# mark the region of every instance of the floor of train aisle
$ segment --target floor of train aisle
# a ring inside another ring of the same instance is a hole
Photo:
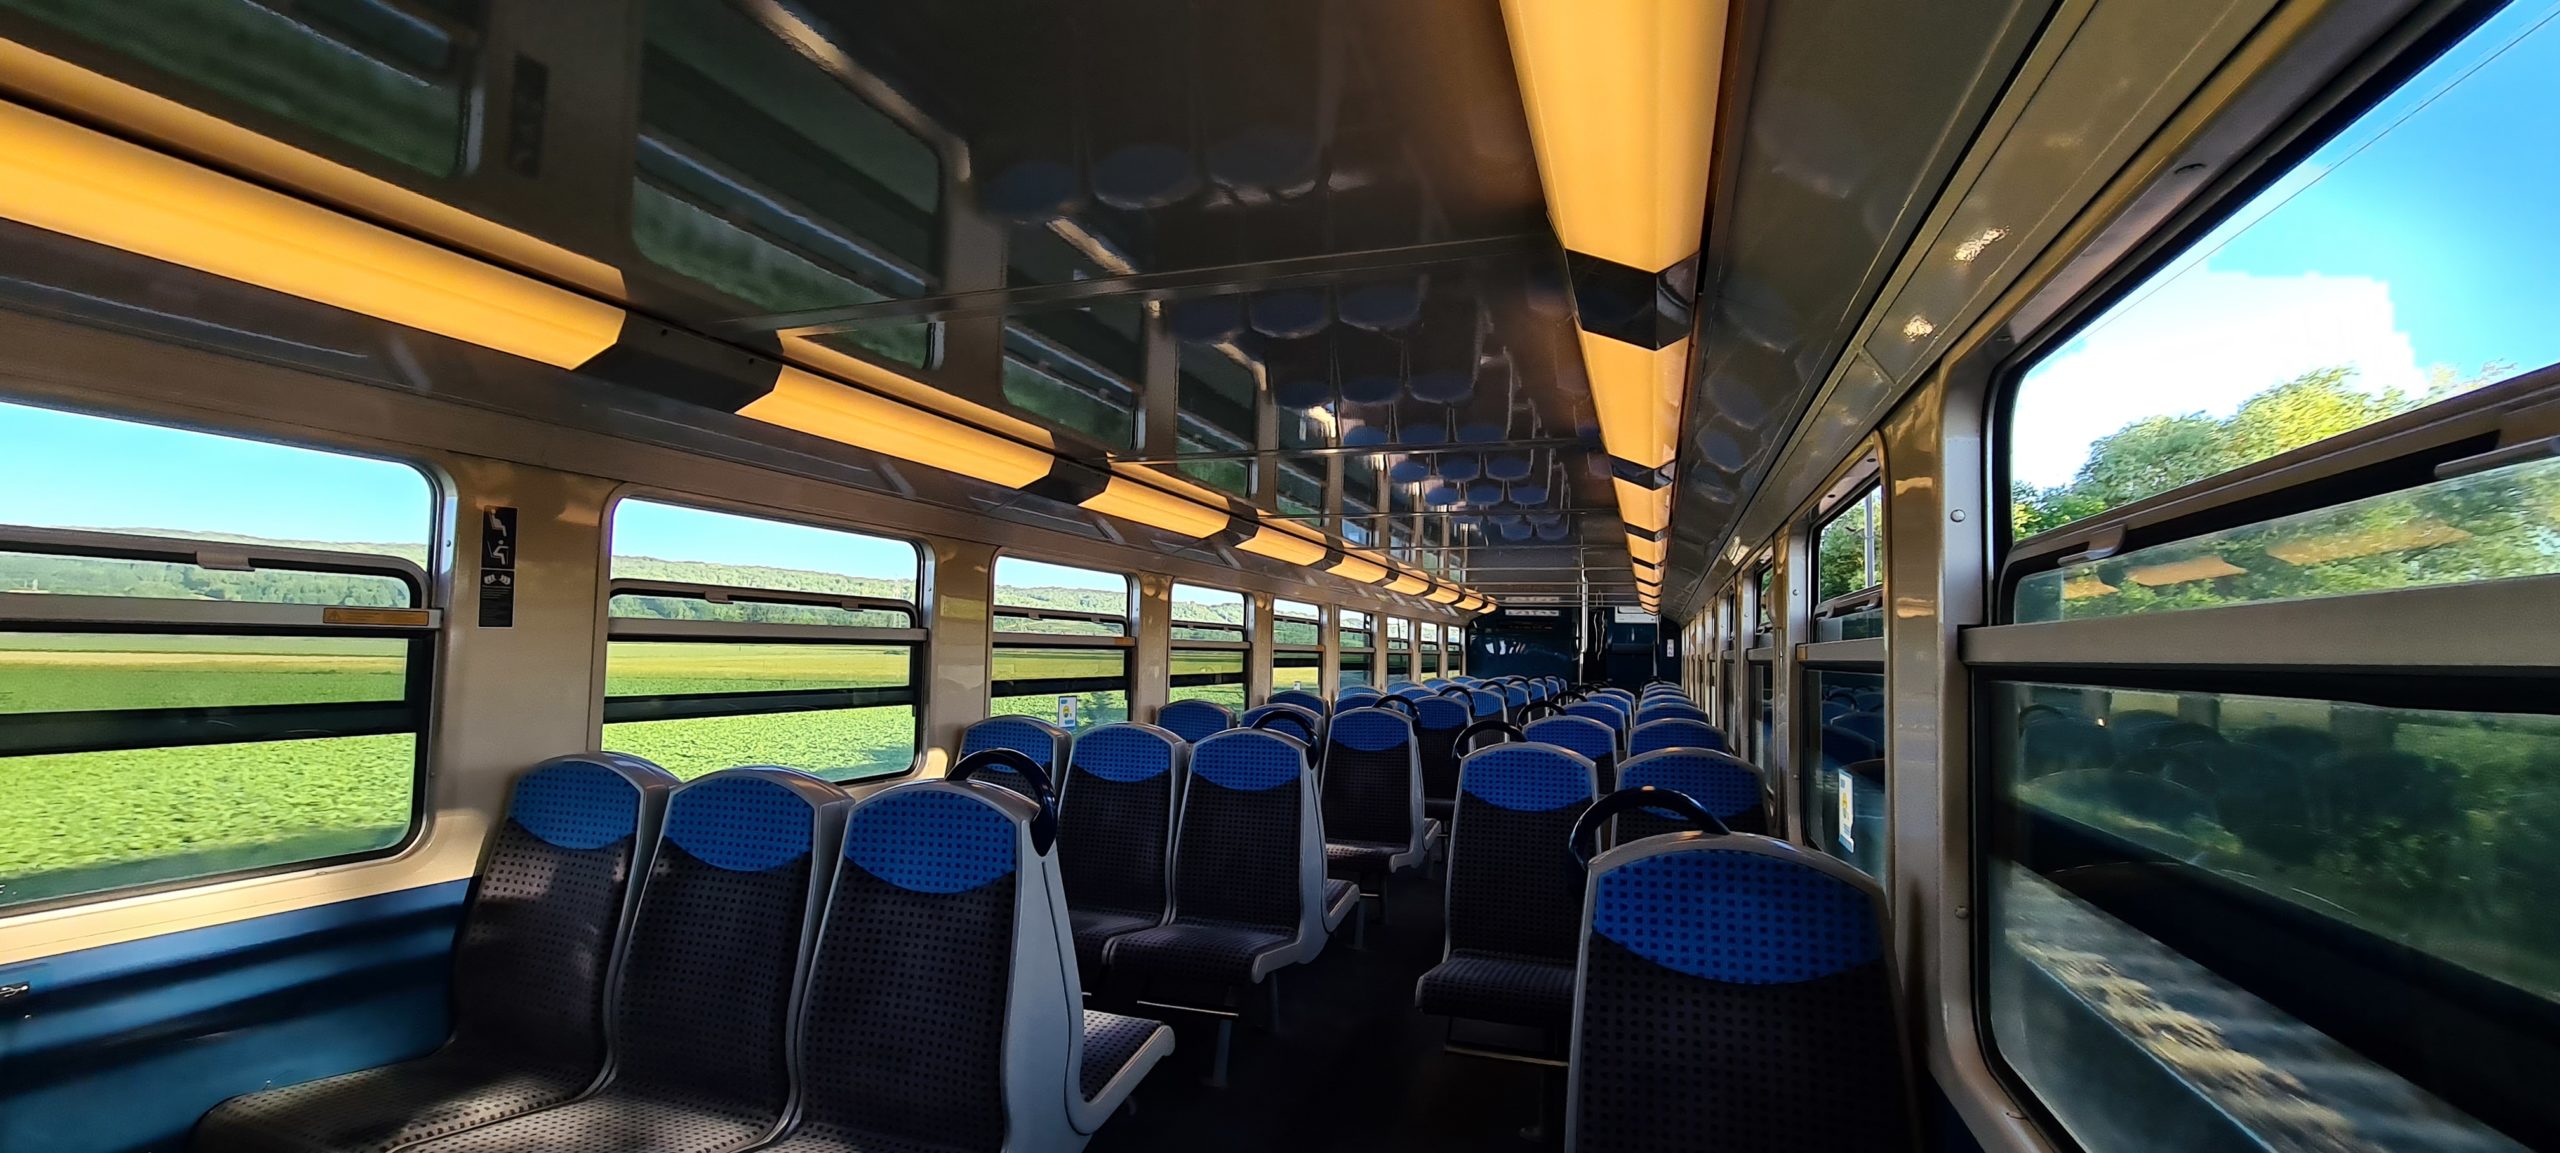
[[[1395,880],[1389,891],[1395,923],[1369,925],[1366,950],[1355,949],[1348,924],[1314,964],[1283,970],[1281,1020],[1275,1033],[1239,1025],[1224,1089],[1207,1084],[1217,1029],[1210,1018],[1141,1007],[1094,1005],[1169,1020],[1179,1032],[1177,1051],[1153,1071],[1134,1097],[1136,1108],[1111,1120],[1088,1147],[1093,1153],[1185,1149],[1232,1151],[1393,1150],[1524,1153],[1561,1144],[1560,1090],[1547,1090],[1542,1067],[1444,1053],[1444,1019],[1422,1015],[1414,1007],[1415,981],[1442,958],[1444,878],[1414,872]],[[1552,1092],[1544,1141],[1525,1137],[1522,1130],[1539,1123],[1541,1092]]]

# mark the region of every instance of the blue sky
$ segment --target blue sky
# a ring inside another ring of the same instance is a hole
[[[910,543],[841,531],[626,498],[614,507],[611,551],[616,555],[806,570],[862,577],[914,581],[919,571],[919,552]]]
[[[2068,482],[2093,440],[2145,416],[2200,412],[2224,416],[2247,396],[2307,370],[2354,365],[2365,388],[2420,391],[2436,365],[2466,378],[2493,361],[2528,370],[2560,359],[2560,216],[2553,206],[2560,166],[2560,1],[2530,0],[2502,11],[2031,371],[2017,401],[2012,460],[2017,477],[2042,487]]]
[[[326,542],[425,545],[434,517],[433,491],[425,475],[408,465],[12,404],[0,404],[0,522],[48,527],[154,529]]]

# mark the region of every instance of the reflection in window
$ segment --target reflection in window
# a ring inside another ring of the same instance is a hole
[[[915,295],[928,288],[937,246],[941,174],[935,151],[736,7],[707,0],[653,0],[648,5],[641,89],[642,117],[634,192],[634,242],[651,261],[761,312],[783,313],[844,307]],[[932,364],[934,329],[921,321],[862,326],[827,338],[905,365]]]
[[[2029,370],[2018,388],[2008,441],[2014,534],[2022,538],[2325,439],[2560,359],[2560,327],[2549,323],[2548,302],[2560,296],[2560,214],[2544,191],[2560,180],[2560,24],[2549,0],[2509,5]]]
[[[2546,459],[2440,481],[2326,508],[2030,575],[2019,583],[2014,612],[2020,622],[2114,616],[2560,573],[2560,461]]]
[[[2560,716],[2390,708],[2327,700],[2002,682],[1991,689],[1992,1027],[2006,1055],[2086,1149],[2219,1148],[2244,1135],[2254,1147],[2513,1149],[2483,1123],[2539,1146],[2560,1124],[2544,1083],[2510,1068],[2520,1054],[2541,1051],[2560,992],[2560,938],[2550,917],[2560,886]],[[2086,1093],[2079,1086],[2132,1084],[2129,1067],[2170,1073],[2138,1094]],[[2184,1021],[2171,1039],[2158,1024]]]
[[[1017,328],[1008,328],[1007,341],[1009,351],[1001,373],[1005,401],[1042,423],[1080,433],[1113,448],[1127,448],[1135,443],[1137,393],[1122,380],[1096,373],[1061,357],[1042,355],[1043,346]]]
[[[464,94],[475,5],[471,0],[357,0],[291,5],[242,0],[0,0],[0,9],[18,12],[232,100],[435,176],[452,174],[462,156]]]
[[[1884,747],[1884,677],[1876,673],[1816,669],[1807,671],[1809,721],[1814,724],[1818,754],[1813,772],[1805,774],[1801,802],[1809,843],[1881,879],[1886,861],[1887,799]]]
[[[1179,448],[1186,453],[1247,451],[1255,447],[1258,382],[1254,371],[1217,348],[1186,344],[1181,347],[1177,399],[1180,415]],[[1250,496],[1253,477],[1252,462],[1240,459],[1184,461],[1179,469],[1197,481],[1239,496]]]

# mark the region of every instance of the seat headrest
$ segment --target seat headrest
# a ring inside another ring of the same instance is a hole
[[[1667,970],[1726,984],[1777,985],[1819,980],[1879,961],[1884,956],[1879,904],[1872,889],[1815,864],[1784,844],[1753,837],[1754,847],[1734,847],[1722,839],[1680,843],[1615,862],[1603,857],[1593,884],[1590,931]]]
[[[1328,730],[1328,743],[1364,752],[1382,751],[1410,745],[1413,739],[1412,723],[1399,712],[1384,708],[1357,708],[1336,716]]]
[[[1179,738],[1166,730],[1142,724],[1123,722],[1097,727],[1076,740],[1071,755],[1071,768],[1114,782],[1148,781],[1173,769]]]
[[[1752,810],[1760,805],[1763,782],[1754,766],[1726,753],[1693,746],[1659,749],[1632,758],[1619,767],[1618,782],[1622,788],[1652,786],[1672,789],[1692,797],[1719,818]]]
[[[1604,722],[1583,716],[1569,715],[1539,719],[1524,727],[1524,736],[1531,741],[1560,745],[1589,757],[1614,756],[1616,751],[1616,738],[1614,728]]]
[[[1009,748],[1024,754],[1044,768],[1052,768],[1060,747],[1066,740],[1066,732],[1055,725],[1036,718],[1021,716],[990,717],[969,725],[964,731],[960,754],[964,755],[986,748]]]
[[[1595,764],[1576,752],[1555,745],[1514,742],[1486,748],[1468,755],[1461,763],[1460,790],[1503,809],[1522,812],[1547,812],[1592,799],[1595,791]]]
[[[506,815],[535,837],[560,849],[589,851],[636,834],[643,796],[648,789],[673,787],[674,777],[642,762],[572,755],[543,762],[516,778]]]
[[[731,872],[763,872],[786,864],[808,853],[815,841],[815,818],[823,805],[843,800],[843,794],[816,778],[779,768],[741,768],[716,771],[676,789],[670,798],[663,838],[705,863]]]
[[[847,861],[883,881],[915,893],[946,894],[970,891],[1014,872],[1018,866],[1018,818],[986,795],[946,784],[891,788],[854,807],[848,822],[842,853]]]
[[[1223,788],[1241,792],[1261,792],[1294,782],[1305,772],[1305,747],[1290,737],[1252,729],[1236,729],[1213,735],[1195,746],[1191,766],[1194,781],[1205,780]]]

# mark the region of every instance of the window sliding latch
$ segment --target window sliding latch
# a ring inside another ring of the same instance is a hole
[[[2121,525],[2104,529],[2093,535],[2084,547],[2079,551],[2062,556],[2056,561],[2057,567],[2066,567],[2109,558],[2123,549],[2125,532]]]
[[[247,553],[206,549],[198,549],[195,553],[194,562],[197,567],[210,571],[251,572],[256,571]]]
[[[2441,463],[2433,471],[2439,481],[2478,474],[2513,465],[2560,457],[2560,435],[2540,437],[2499,447],[2490,451]]]

